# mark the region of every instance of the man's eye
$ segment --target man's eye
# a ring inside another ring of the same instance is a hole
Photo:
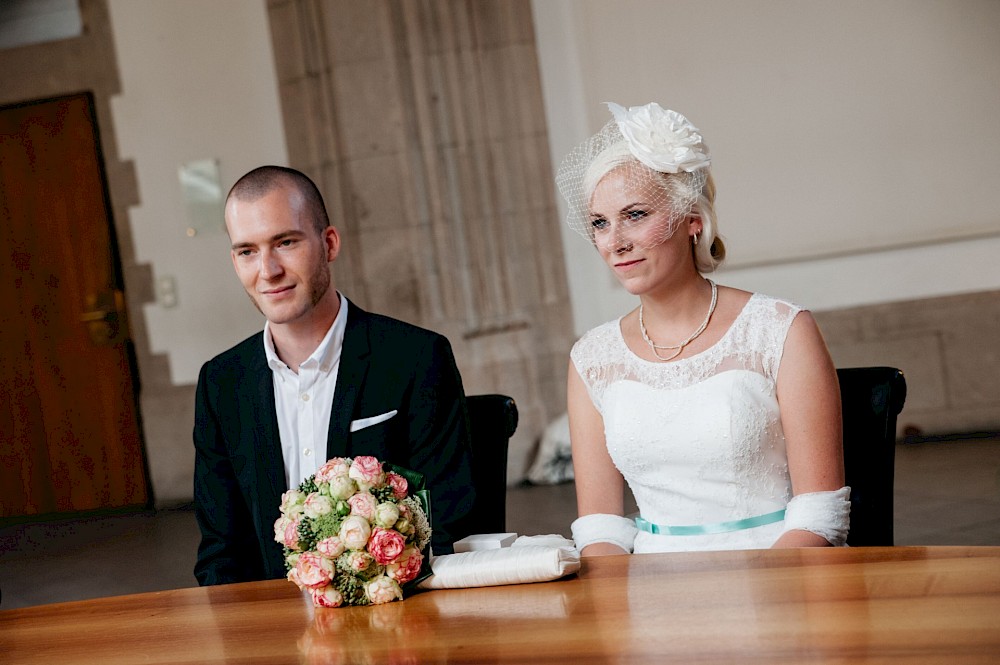
[[[291,244],[295,244],[293,239],[283,239],[279,244],[279,246],[283,247],[287,247],[293,245]]]
[[[592,227],[595,229],[604,229],[608,227],[608,221],[603,218],[596,218],[592,220]]]
[[[237,256],[243,257],[247,257],[251,255],[252,251],[249,249],[242,249],[237,252]]]

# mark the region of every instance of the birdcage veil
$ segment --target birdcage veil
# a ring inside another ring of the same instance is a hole
[[[556,176],[557,185],[568,204],[567,225],[593,242],[620,243],[626,234],[642,245],[654,246],[670,238],[698,200],[708,176],[710,161],[708,150],[698,129],[679,113],[663,109],[656,103],[627,108],[608,102],[613,117],[601,130],[570,152],[562,162]],[[617,219],[609,219],[608,210],[592,210],[594,201],[610,197],[611,201],[641,204],[634,209],[621,210]],[[641,226],[642,234],[632,234]]]

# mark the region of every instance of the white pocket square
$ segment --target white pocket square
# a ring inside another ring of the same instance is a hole
[[[391,410],[391,411],[378,415],[370,417],[358,419],[351,422],[350,427],[350,432],[354,432],[388,420],[397,414],[397,410]]]

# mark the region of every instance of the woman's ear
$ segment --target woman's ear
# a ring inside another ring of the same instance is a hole
[[[699,215],[689,215],[688,220],[688,225],[689,229],[688,232],[689,236],[696,236],[701,234],[703,230],[703,224]]]

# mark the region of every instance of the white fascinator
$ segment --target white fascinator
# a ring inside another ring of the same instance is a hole
[[[556,184],[568,203],[567,224],[574,230],[594,242],[597,225],[608,220],[595,220],[591,210],[591,199],[597,187],[607,176],[614,174],[613,186],[648,207],[667,213],[658,217],[660,221],[655,233],[643,235],[646,245],[655,245],[669,238],[697,201],[707,180],[710,164],[709,150],[698,129],[683,115],[653,103],[627,108],[614,103],[606,103],[613,118],[598,132],[568,154],[557,171]]]

